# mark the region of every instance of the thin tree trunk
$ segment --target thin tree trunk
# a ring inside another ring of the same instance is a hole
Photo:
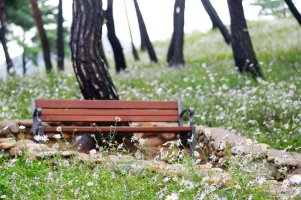
[[[151,61],[157,63],[158,61],[155,51],[149,37],[143,17],[138,4],[137,0],[134,0],[134,2],[136,13],[137,16],[140,33],[141,39],[141,48],[144,46],[147,50],[149,57]]]
[[[242,0],[228,0],[228,4],[231,20],[231,31],[232,35],[231,40],[232,48],[236,65],[241,73],[247,73],[251,75],[255,79],[258,77],[263,77],[259,64],[256,58],[255,52],[253,48],[250,36],[248,30],[245,18],[242,4]]]
[[[6,42],[5,31],[5,26],[4,13],[5,3],[4,5],[4,0],[0,0],[0,40],[2,44],[3,50],[5,55],[7,67],[7,72],[8,74],[12,74],[14,73],[13,68],[13,64],[9,54]]]
[[[25,52],[23,52],[22,57],[22,61],[23,75],[24,77],[26,74],[26,69],[27,71],[26,66],[27,61],[26,63],[26,57]]]
[[[37,0],[30,0],[30,1],[34,15],[35,22],[37,27],[41,42],[43,50],[43,55],[45,63],[47,73],[51,72],[52,68],[51,58],[50,53],[50,48],[48,39],[45,31],[44,26],[42,19],[40,10],[37,3]]]
[[[124,6],[126,14],[127,22],[130,35],[132,49],[132,53],[135,60],[136,61],[140,60],[139,59],[139,56],[133,41],[132,33],[129,21],[127,9],[125,1],[126,2],[125,0],[124,2]]]
[[[64,36],[63,21],[64,21],[63,17],[62,0],[59,0],[58,10],[57,23],[57,62],[58,68],[61,72],[62,71],[64,70],[64,56],[65,58],[64,51]]]
[[[185,4],[185,0],[176,0],[175,3],[174,8],[174,12],[173,17],[174,21],[173,23],[174,29],[170,45],[168,50],[167,59],[169,66],[175,65],[184,66],[185,63],[184,58],[183,52],[184,38],[184,18]]]
[[[108,38],[113,50],[114,55],[116,72],[118,73],[119,72],[126,69],[126,63],[122,47],[119,40],[118,39],[115,32],[114,18],[113,15],[113,0],[108,0],[107,10],[105,12],[105,16],[107,20],[106,27],[107,25],[108,34]]]
[[[297,9],[294,4],[291,0],[285,0],[285,1],[293,15],[295,17],[301,27],[301,15],[299,11]]]
[[[216,11],[212,5],[210,1],[211,0],[201,0],[202,3],[212,22],[213,26],[213,27],[217,27],[220,31],[224,39],[227,44],[230,44],[231,37],[229,32],[228,31],[226,27],[221,20],[218,15]]]

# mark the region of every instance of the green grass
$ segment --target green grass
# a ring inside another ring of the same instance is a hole
[[[239,74],[234,67],[231,48],[225,44],[219,32],[213,31],[206,33],[193,33],[185,37],[185,53],[186,67],[182,69],[167,67],[165,59],[169,41],[156,42],[155,46],[160,60],[159,64],[148,64],[147,54],[140,54],[142,61],[135,63],[128,52],[128,71],[120,74],[114,74],[112,62],[111,72],[114,82],[122,99],[153,100],[168,100],[179,99],[183,101],[185,107],[194,107],[196,124],[211,126],[223,126],[232,131],[236,131],[261,143],[266,143],[275,148],[301,152],[301,30],[293,18],[274,21],[249,22],[249,27],[255,50],[265,76],[265,81],[254,82],[251,78]],[[205,197],[213,200],[216,196],[231,199],[246,199],[252,194],[254,199],[268,199],[272,197],[266,193],[267,189],[256,183],[256,177],[265,176],[259,173],[256,167],[250,171],[245,171],[244,160],[230,162],[227,168],[233,179],[225,186],[217,186],[207,183],[201,184],[204,179],[196,170],[192,170],[190,174],[184,178],[198,186],[192,190],[186,189],[181,193],[181,177],[174,178],[175,181],[161,182],[167,175],[154,172],[148,169],[143,170],[136,174],[128,175],[101,165],[89,166],[81,164],[77,159],[69,159],[69,167],[61,165],[55,172],[50,165],[51,159],[30,162],[25,155],[13,163],[1,156],[0,161],[0,195],[5,194],[10,199],[47,199],[72,199],[76,198],[85,199],[158,199],[161,190],[164,198],[174,192],[178,194],[181,199],[190,199],[202,195],[204,191],[211,191]],[[61,99],[82,99],[74,74],[56,74],[46,75],[40,74],[22,78],[12,77],[0,82],[0,120],[31,118],[30,98]],[[53,180],[48,183],[46,179],[51,171]],[[100,175],[96,181],[92,175],[95,171]],[[81,188],[78,196],[73,196],[77,188]],[[58,157],[58,163],[64,163]],[[94,182],[92,186],[88,186],[90,182]]]

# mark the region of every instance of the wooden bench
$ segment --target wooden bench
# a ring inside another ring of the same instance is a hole
[[[150,127],[146,126],[142,127],[116,126],[115,133],[179,133],[183,144],[187,144],[187,139],[191,138],[195,138],[195,131],[193,113],[193,109],[186,109],[182,111],[180,101],[132,101],[110,100],[32,100],[33,116],[33,132],[34,136],[38,135],[42,136],[46,133],[55,133],[57,127],[49,126],[43,126],[42,122],[60,122],[64,123],[69,122],[73,122],[108,123],[115,125],[116,117],[120,118],[121,122],[171,122],[177,122],[179,126],[162,126]],[[98,126],[99,130],[93,126],[84,126],[72,125],[68,126],[62,125],[62,132],[65,134],[72,134],[76,130],[75,134],[92,133],[99,133],[100,128],[101,133],[108,133],[112,130],[112,126]],[[189,117],[189,126],[183,126],[183,116],[186,112]],[[191,149],[193,152],[195,145],[195,139],[193,139],[191,143]]]

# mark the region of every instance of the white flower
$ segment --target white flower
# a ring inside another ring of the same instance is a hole
[[[24,130],[26,127],[22,125],[20,125],[19,128],[20,130]]]
[[[165,183],[169,181],[171,179],[169,177],[165,177],[162,181]]]
[[[292,175],[289,179],[289,183],[291,184],[295,184],[300,185],[301,183],[301,174],[296,174]]]
[[[172,194],[167,196],[165,200],[178,200],[179,198],[178,199],[178,194],[176,193],[172,193]]]
[[[195,157],[199,157],[200,156],[199,152],[195,151],[194,150],[194,155]]]
[[[61,132],[62,131],[62,127],[60,126],[59,125],[56,129],[57,132]]]
[[[41,136],[39,135],[35,135],[34,138],[34,140],[38,141],[37,142],[41,141]]]
[[[1,194],[0,199],[4,199],[8,197],[6,195],[2,195]]]
[[[61,135],[59,134],[55,134],[53,137],[56,139],[60,139],[61,137]]]
[[[41,137],[41,140],[45,142],[49,140],[47,135],[45,135]]]
[[[206,137],[209,138],[211,137],[211,133],[210,129],[205,129],[205,131],[204,132]]]
[[[87,185],[88,186],[90,187],[93,186],[93,182],[88,182]]]
[[[259,185],[262,185],[265,181],[266,183],[266,178],[262,176],[261,176],[257,178],[257,181]]]
[[[91,155],[94,155],[98,152],[94,149],[93,149],[89,151],[90,156]]]
[[[212,168],[212,164],[209,162],[207,163],[205,164],[207,165],[205,165],[207,169],[208,169]]]
[[[120,122],[121,120],[121,118],[117,116],[116,115],[115,120],[116,122]]]
[[[140,144],[138,145],[144,146],[145,144],[146,139],[139,138],[138,143]]]
[[[286,179],[282,182],[282,186],[280,187],[284,188],[287,188],[288,187],[290,182],[288,181],[290,180]]]
[[[195,188],[195,186],[191,181],[185,180],[183,179],[181,182],[181,184],[185,186],[187,189],[191,189]]]

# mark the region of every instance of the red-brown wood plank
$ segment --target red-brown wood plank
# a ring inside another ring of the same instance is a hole
[[[190,132],[193,128],[188,126],[182,127],[120,127],[118,126],[114,128],[108,127],[98,126],[100,127],[85,126],[79,127],[81,126],[68,126],[66,127],[62,127],[62,132],[65,133],[106,133],[110,132],[114,130],[118,133],[125,133],[129,132],[140,133],[173,133],[186,132]],[[47,133],[53,133],[57,132],[55,127],[44,127],[44,132]]]
[[[115,117],[117,116],[71,116],[65,115],[67,116],[61,115],[42,115],[42,121],[45,122],[115,122]],[[121,120],[121,121],[126,122],[178,122],[179,118],[178,116],[119,116]]]
[[[93,116],[177,116],[179,111],[175,110],[153,110],[147,109],[149,110],[125,109],[108,109],[104,110],[94,109],[43,109],[42,112],[43,115],[77,115],[88,116],[86,115]]]
[[[119,108],[120,109],[132,109],[130,108],[139,109],[178,109],[178,102],[176,101],[131,101],[111,100],[35,100],[35,105],[38,109],[39,107],[44,108],[85,108],[98,109],[96,108],[109,109],[113,108],[115,109]]]

